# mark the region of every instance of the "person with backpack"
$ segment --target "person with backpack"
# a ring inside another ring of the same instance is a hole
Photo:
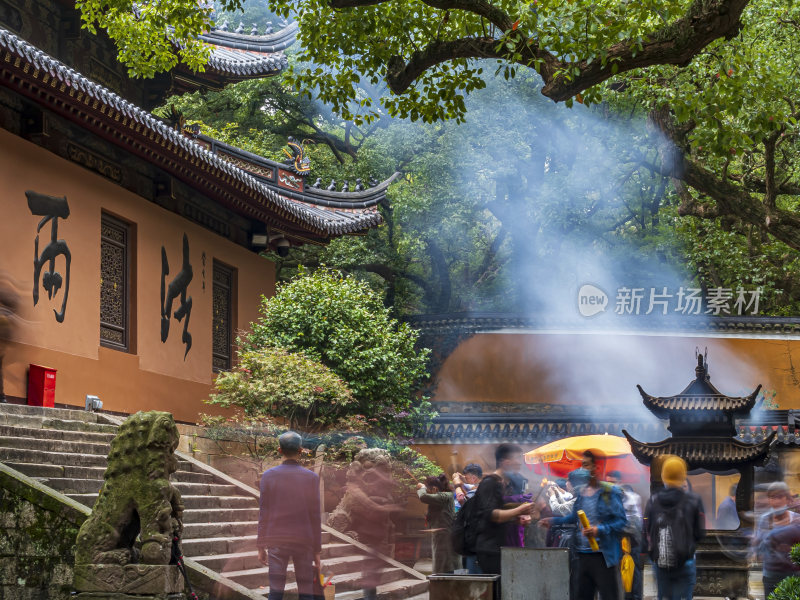
[[[513,444],[500,444],[495,451],[496,470],[482,479],[473,499],[468,502],[475,503],[473,522],[477,532],[475,543],[475,550],[480,568],[487,574],[501,574],[501,553],[500,548],[505,545],[507,524],[515,527],[520,516],[530,515],[534,508],[533,504],[523,503],[514,508],[505,509],[504,497],[507,492],[507,474],[518,472],[521,467],[523,451],[520,446]]]
[[[597,475],[596,454],[588,449],[583,455],[581,467],[589,472],[589,483],[580,489],[571,514],[566,516],[540,520],[540,525],[548,527],[581,522],[578,512],[583,512],[589,524],[579,527],[576,533],[575,550],[577,558],[576,563],[576,596],[578,600],[593,600],[596,592],[600,594],[601,600],[620,600],[622,593],[622,585],[619,568],[619,564],[622,557],[621,544],[621,537],[627,522],[621,491],[607,482],[598,482]]]
[[[442,473],[438,476],[429,476],[424,483],[419,483],[417,491],[420,501],[428,506],[426,519],[428,528],[432,530],[432,545],[433,573],[450,573],[459,567],[459,560],[452,549],[450,538],[451,527],[455,516],[454,495],[446,474]]]
[[[702,501],[697,494],[683,489],[687,476],[687,467],[683,459],[672,455],[663,462],[661,477],[665,487],[651,496],[646,507],[644,517],[649,553],[652,562],[656,580],[659,600],[691,600],[696,580],[695,552],[697,544],[705,534],[705,519]]]
[[[467,570],[469,574],[482,574],[483,572],[478,564],[475,546],[477,535],[477,524],[473,519],[473,511],[475,504],[472,500],[483,477],[483,471],[480,465],[471,462],[464,469],[464,474],[454,473],[453,480],[457,496],[460,490],[463,497],[451,529],[451,538],[454,551],[462,557],[462,567]]]

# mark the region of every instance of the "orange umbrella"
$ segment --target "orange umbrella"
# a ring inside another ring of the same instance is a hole
[[[525,462],[533,467],[537,473],[542,474],[546,471],[555,476],[564,477],[571,471],[581,466],[583,452],[587,450],[593,450],[598,456],[599,477],[604,478],[606,471],[618,470],[624,475],[635,475],[637,479],[646,469],[632,456],[629,442],[623,437],[605,434],[606,435],[590,435],[569,437],[549,443],[525,454]]]

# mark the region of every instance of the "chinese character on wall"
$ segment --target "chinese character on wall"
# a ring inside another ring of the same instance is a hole
[[[186,344],[184,361],[192,345],[192,337],[188,330],[190,316],[192,308],[192,297],[187,295],[188,286],[193,277],[193,272],[189,257],[189,244],[187,234],[183,234],[183,261],[181,269],[167,286],[166,277],[169,273],[169,267],[166,250],[163,245],[161,250],[162,258],[161,291],[161,340],[164,344],[168,339],[171,316],[180,322],[185,318],[182,335],[182,343]],[[180,296],[180,302],[178,308],[172,313],[173,301]]]
[[[54,309],[56,321],[60,323],[64,321],[70,282],[71,253],[65,240],[58,238],[58,219],[68,219],[70,212],[66,197],[57,197],[46,195],[31,191],[26,191],[27,202],[32,215],[43,217],[37,227],[37,233],[35,241],[33,302],[34,306],[38,304],[40,279],[42,287],[47,291],[48,299],[52,299],[63,285],[63,297],[60,311]],[[39,253],[39,234],[43,227],[50,223],[50,240]],[[56,259],[59,255],[65,258],[65,273],[64,278],[56,269]],[[42,271],[46,264],[48,269]]]

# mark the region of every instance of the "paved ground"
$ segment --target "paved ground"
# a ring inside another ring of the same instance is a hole
[[[750,571],[750,592],[749,597],[753,600],[763,600],[764,598],[761,573],[756,571]],[[644,596],[645,600],[656,600],[656,586],[652,571],[649,566],[645,568],[644,591]],[[415,569],[426,574],[431,574],[431,562],[429,558],[418,562],[414,566]],[[429,600],[429,595],[426,593],[406,600]],[[708,600],[703,597],[695,597],[695,600]]]

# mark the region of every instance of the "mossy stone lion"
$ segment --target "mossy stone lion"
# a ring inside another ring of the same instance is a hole
[[[169,476],[177,470],[178,464],[174,452],[178,445],[179,435],[172,415],[166,412],[153,411],[135,413],[119,427],[117,435],[112,442],[104,477],[105,481],[91,515],[81,527],[77,538],[75,565],[125,565],[138,563],[148,565],[166,565],[170,563],[173,537],[182,532],[182,515],[184,508],[179,491],[170,483]]]

